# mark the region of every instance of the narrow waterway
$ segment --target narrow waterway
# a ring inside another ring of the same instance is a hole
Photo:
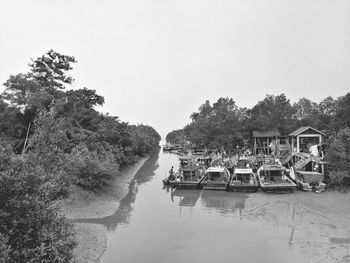
[[[116,212],[108,217],[85,219],[84,222],[104,225],[109,231],[107,249],[101,258],[101,262],[109,263],[120,262],[194,262],[266,262],[271,263],[276,262],[309,262],[305,254],[292,245],[297,239],[304,240],[307,248],[309,235],[297,230],[292,224],[289,225],[270,223],[268,218],[261,214],[254,214],[259,209],[251,209],[247,212],[246,203],[254,194],[232,193],[222,191],[176,190],[163,188],[162,181],[171,167],[177,168],[178,159],[177,155],[160,152],[153,155],[138,172],[129,187],[129,193],[121,200],[120,205]],[[281,205],[281,209],[287,208],[286,213],[281,210],[281,214],[289,218],[296,216],[295,206],[285,205],[281,202],[278,195],[271,195],[272,200],[261,205],[261,210],[273,204]],[[317,235],[311,239],[319,238],[318,242],[330,242]],[[258,195],[265,195],[262,193],[254,193]]]

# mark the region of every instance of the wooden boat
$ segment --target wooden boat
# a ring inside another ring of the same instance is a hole
[[[260,186],[262,190],[262,191],[269,192],[293,192],[296,187],[296,185],[291,179],[287,177],[286,173],[286,169],[284,166],[277,164],[264,164],[258,169],[257,174]]]
[[[313,191],[319,193],[325,190],[326,183],[323,183],[324,177],[324,175],[320,173],[311,171],[296,171],[295,174],[295,179],[297,183],[300,190],[307,191]]]
[[[187,165],[189,166],[180,167],[179,172],[173,175],[173,179],[171,175],[166,179],[163,180],[163,184],[166,185],[171,186],[175,188],[188,189],[200,189],[201,187],[201,182],[205,179],[205,175],[204,174],[205,170],[203,167],[199,166],[191,165]]]
[[[250,168],[241,168],[239,169],[235,169],[233,174],[231,177],[228,189],[231,191],[251,192],[255,192],[258,191],[259,185],[258,180],[256,174],[254,174],[252,169]]]
[[[205,172],[205,179],[202,183],[203,187],[203,189],[214,190],[227,190],[227,189],[229,182],[230,177],[230,173],[227,168],[218,166],[219,167],[209,167]]]

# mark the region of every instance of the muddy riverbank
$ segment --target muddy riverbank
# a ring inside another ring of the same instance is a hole
[[[80,187],[76,186],[71,186],[69,198],[63,200],[60,204],[61,209],[68,219],[70,219],[74,222],[77,235],[78,245],[74,252],[77,262],[98,262],[106,248],[107,240],[107,229],[99,224],[95,224],[79,222],[77,221],[89,218],[99,218],[111,215],[116,211],[120,204],[120,202],[128,192],[129,186],[137,172],[145,163],[148,159],[148,157],[139,159],[135,164],[126,167],[121,170],[121,175],[115,178],[111,181],[111,185],[104,189],[104,191],[97,193],[87,191]]]

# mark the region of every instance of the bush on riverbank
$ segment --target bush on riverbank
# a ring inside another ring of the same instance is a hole
[[[103,187],[107,185],[110,179],[111,179],[119,173],[119,166],[113,155],[111,151],[101,146],[97,149],[90,151],[86,145],[81,144],[74,148],[68,157],[67,165],[69,174],[74,177],[75,183],[87,189],[92,190],[99,190]]]
[[[9,258],[6,262],[41,262],[67,262],[73,258],[72,251],[76,244],[74,238],[72,226],[59,212],[52,199],[54,190],[50,180],[48,180],[45,168],[39,165],[36,158],[29,154],[25,156],[12,156],[7,164],[0,161],[0,233],[2,233],[3,246],[7,251],[0,256]]]

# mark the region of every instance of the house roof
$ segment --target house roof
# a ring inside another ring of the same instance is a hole
[[[269,137],[280,136],[280,133],[276,130],[269,130],[267,131],[253,131],[253,137]]]
[[[314,132],[325,136],[326,135],[322,132],[317,130],[318,129],[313,128],[310,126],[303,126],[305,127],[301,127],[298,129],[289,134],[289,136],[297,136],[301,134],[310,129],[314,131]]]

